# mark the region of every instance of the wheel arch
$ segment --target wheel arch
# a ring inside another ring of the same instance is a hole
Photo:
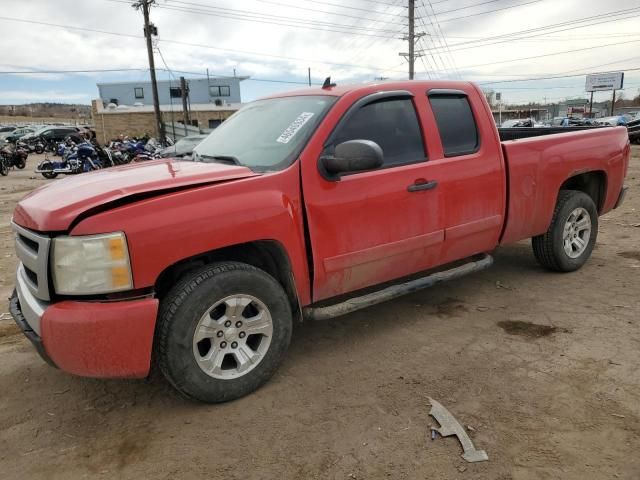
[[[606,196],[607,177],[606,172],[599,170],[594,170],[573,175],[565,180],[560,187],[558,193],[563,190],[573,190],[580,191],[590,196],[596,206],[598,213],[602,213]]]
[[[233,261],[249,264],[264,271],[273,277],[284,289],[289,299],[295,317],[301,318],[301,308],[291,263],[289,256],[284,246],[277,240],[265,239],[232,245],[198,254],[178,261],[164,269],[157,278],[154,287],[155,294],[161,299],[165,297],[171,288],[185,275],[205,265],[216,262]]]

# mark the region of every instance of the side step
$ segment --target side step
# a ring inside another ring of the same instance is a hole
[[[485,269],[493,264],[493,257],[488,254],[482,254],[478,259],[451,269],[434,273],[430,275],[400,284],[390,286],[379,291],[352,298],[340,303],[324,307],[307,307],[303,309],[303,315],[305,319],[318,320],[325,320],[340,316],[420,290],[450,280]]]

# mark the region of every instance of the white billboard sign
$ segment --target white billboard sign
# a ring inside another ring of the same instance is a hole
[[[587,75],[585,89],[587,92],[600,91],[606,91],[622,89],[623,86],[624,72],[610,72],[612,73],[593,74]]]

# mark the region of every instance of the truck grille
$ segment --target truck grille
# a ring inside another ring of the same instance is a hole
[[[33,232],[12,222],[11,225],[16,234],[16,253],[18,258],[23,266],[24,278],[27,287],[36,298],[46,301],[50,300],[49,287],[48,269],[50,245],[51,239],[44,235]],[[21,269],[18,269],[18,273],[21,274]]]

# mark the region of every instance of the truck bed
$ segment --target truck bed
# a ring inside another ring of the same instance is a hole
[[[603,126],[573,126],[571,127],[524,127],[502,128],[498,128],[499,135],[501,141],[505,141],[522,139],[532,137],[542,136],[556,134],[562,134],[585,130],[604,128]]]
[[[599,214],[603,214],[612,209],[616,202],[622,187],[627,166],[629,143],[627,129],[623,127],[593,128],[579,128],[562,127],[563,134],[547,134],[543,136],[522,138],[515,141],[501,141],[506,168],[508,190],[506,223],[500,244],[510,243],[542,234],[546,231],[551,221],[558,193],[566,180],[585,172],[592,172],[601,178]],[[548,128],[532,130],[553,130]]]

